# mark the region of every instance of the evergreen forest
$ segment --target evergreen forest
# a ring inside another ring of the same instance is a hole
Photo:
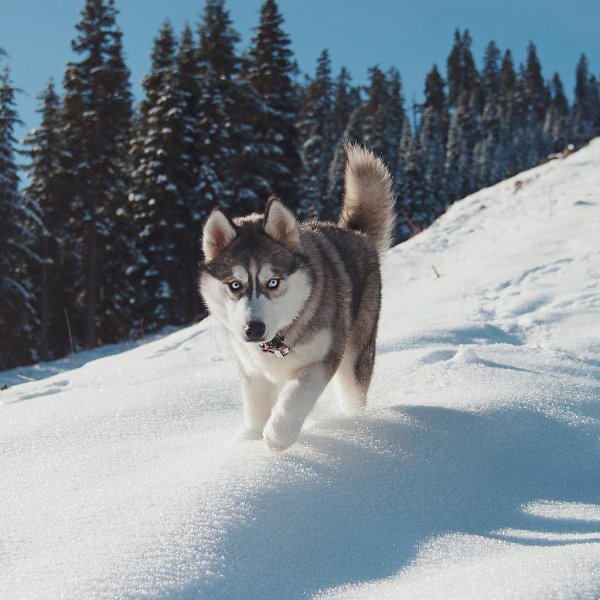
[[[0,369],[64,356],[70,352],[143,336],[165,327],[186,325],[206,316],[196,288],[202,224],[215,205],[225,207],[232,216],[261,210],[268,196],[277,195],[302,218],[336,220],[343,191],[344,143],[348,140],[365,144],[383,158],[393,172],[398,214],[395,240],[400,243],[430,225],[454,201],[546,160],[550,155],[580,147],[600,133],[600,85],[583,54],[575,66],[576,82],[570,103],[558,73],[545,76],[534,43],[528,45],[525,64],[515,64],[511,51],[490,42],[477,65],[469,30],[457,30],[443,69],[434,64],[425,78],[423,103],[406,103],[400,71],[372,66],[365,86],[355,85],[347,68],[333,73],[328,51],[323,49],[312,74],[300,74],[276,0],[265,0],[249,47],[242,49],[224,0],[207,0],[197,24],[176,32],[167,19],[154,38],[150,69],[143,81],[143,97],[134,101],[114,0],[81,0],[84,5],[71,44],[76,58],[67,64],[61,84],[50,80],[38,96],[39,126],[19,141],[15,132],[19,123],[8,48],[0,49]]]

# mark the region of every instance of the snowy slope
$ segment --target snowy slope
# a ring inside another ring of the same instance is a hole
[[[217,326],[209,320],[127,352],[105,357],[40,381],[17,385],[0,393],[0,598],[189,598],[232,599],[363,598],[599,597],[600,589],[600,139],[578,153],[540,167],[458,202],[429,230],[389,252],[384,265],[384,305],[370,409],[359,419],[340,417],[330,394],[325,395],[296,445],[284,454],[272,454],[259,442],[235,440],[241,417],[236,369]]]

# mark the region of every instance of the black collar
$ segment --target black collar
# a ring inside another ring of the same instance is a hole
[[[283,358],[289,354],[290,350],[288,346],[283,343],[283,338],[284,339],[282,335],[275,335],[270,341],[264,342],[260,342],[258,345],[261,351],[268,353],[271,353],[280,358]]]

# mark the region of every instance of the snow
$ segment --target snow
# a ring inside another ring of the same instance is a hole
[[[114,597],[328,599],[599,597],[600,593],[600,230],[600,139],[577,153],[551,162],[457,202],[432,228],[389,252],[384,261],[384,302],[375,375],[366,415],[342,417],[327,391],[294,447],[282,454],[270,453],[261,442],[237,438],[241,417],[236,369],[221,332],[211,319],[124,352],[76,362],[76,368],[0,391],[0,596],[15,598],[110,598]],[[0,383],[14,381],[18,373],[0,374]],[[33,377],[46,373],[44,365],[27,372]]]

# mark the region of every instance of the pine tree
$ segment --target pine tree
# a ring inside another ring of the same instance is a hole
[[[32,278],[36,292],[36,307],[38,311],[41,326],[39,346],[39,353],[41,360],[47,360],[54,357],[64,355],[69,349],[68,333],[65,322],[64,307],[68,305],[68,299],[65,295],[65,283],[69,280],[68,273],[74,267],[69,262],[68,254],[64,250],[67,245],[67,230],[64,215],[66,209],[64,202],[67,184],[62,167],[62,120],[60,99],[51,80],[39,96],[40,106],[37,111],[41,116],[41,122],[38,128],[29,133],[25,140],[30,161],[27,167],[30,184],[22,191],[26,197],[40,206],[44,227],[36,245],[36,252],[41,259],[32,274]]]
[[[549,141],[552,152],[560,152],[568,145],[570,136],[569,127],[569,106],[568,101],[564,93],[564,88],[558,73],[554,73],[550,84],[551,92],[551,96],[549,106],[545,116],[544,127],[544,134]]]
[[[481,74],[481,83],[485,96],[484,101],[488,102],[492,99],[497,99],[500,89],[500,51],[494,41],[490,41],[485,51],[484,58],[484,65]]]
[[[514,98],[512,122],[512,153],[513,161],[516,166],[516,173],[528,169],[538,164],[540,156],[544,154],[542,128],[530,103],[527,87],[527,67],[521,63],[518,70],[517,80],[514,92]]]
[[[151,73],[142,81],[146,95],[141,104],[140,122],[134,142],[133,151],[135,166],[133,173],[133,188],[130,198],[140,242],[139,249],[144,258],[139,266],[137,277],[139,289],[143,291],[144,330],[153,331],[168,323],[184,323],[184,318],[178,299],[179,266],[182,257],[177,248],[177,238],[187,225],[184,219],[184,201],[180,186],[180,165],[184,128],[182,100],[178,86],[176,63],[176,39],[170,22],[166,21],[162,26],[153,47]]]
[[[425,91],[425,101],[423,107],[423,113],[418,132],[418,139],[419,153],[423,164],[422,168],[424,189],[428,197],[428,203],[437,214],[443,211],[449,199],[447,194],[445,176],[445,152],[448,118],[444,88],[445,84],[435,65],[426,78]]]
[[[512,111],[514,102],[514,97],[517,81],[511,50],[506,50],[503,57],[499,77],[499,97],[500,109],[503,116],[509,117]]]
[[[591,75],[589,82],[591,101],[591,109],[593,125],[592,137],[600,135],[600,79],[594,75]]]
[[[106,332],[100,342],[126,340],[133,331],[138,331],[138,320],[144,317],[137,299],[135,286],[130,276],[141,259],[135,243],[135,230],[128,200],[133,164],[129,150],[132,137],[134,112],[129,80],[130,74],[123,58],[122,33],[114,23],[113,38],[107,49],[107,108],[112,110],[101,115],[106,124],[104,134],[108,140],[105,168],[105,195],[108,208],[104,225],[105,241],[99,303],[100,325]]]
[[[363,125],[361,101],[359,88],[351,86],[351,76],[343,66],[335,82],[334,91],[332,123],[334,144],[332,157],[328,166],[325,199],[325,217],[333,221],[338,219],[341,201],[344,191],[344,174],[346,159],[346,142],[361,142],[363,138]]]
[[[386,131],[389,105],[387,83],[385,75],[377,65],[369,69],[369,84],[366,89],[367,97],[364,103],[364,123],[363,128],[365,145],[371,149],[378,155],[382,157],[387,157],[390,152],[387,143]]]
[[[314,79],[310,80],[303,98],[297,127],[302,143],[302,169],[300,205],[300,212],[303,217],[325,219],[332,215],[325,215],[325,205],[327,182],[327,171],[335,149],[335,138],[333,128],[333,84],[331,78],[331,67],[328,50],[323,50],[318,59],[316,73]]]
[[[297,183],[301,169],[297,129],[298,103],[297,91],[293,79],[296,69],[288,35],[282,30],[283,20],[275,0],[266,0],[261,7],[260,20],[248,52],[243,77],[249,81],[256,93],[258,101],[248,114],[252,129],[252,147],[253,169],[260,186],[255,192],[264,199],[273,194],[278,194],[290,208],[296,209],[298,200],[298,188]]]
[[[575,95],[572,110],[571,124],[573,143],[580,146],[588,142],[593,136],[596,131],[595,127],[597,123],[598,107],[599,103],[598,98],[598,87],[596,79],[590,76],[587,58],[585,54],[582,54],[578,62],[576,69],[576,74]]]
[[[536,123],[543,123],[548,105],[549,97],[549,93],[546,87],[541,71],[541,66],[535,45],[530,41],[527,50],[527,61],[524,73],[524,94],[527,113],[532,116],[532,120]]]
[[[474,183],[473,188],[477,189],[489,186],[503,179],[506,175],[508,168],[506,157],[501,144],[501,125],[499,109],[494,97],[489,96],[484,107],[483,113],[478,118],[478,128],[481,133],[473,149],[472,168],[473,172],[472,176]]]
[[[33,250],[41,227],[38,204],[31,198],[22,196],[18,191],[19,177],[15,158],[16,150],[15,127],[20,123],[15,107],[15,88],[11,81],[9,70],[6,66],[0,76],[0,298],[0,369],[6,368],[35,359],[34,342],[34,333],[37,323],[34,294],[30,275],[39,258]]]
[[[462,90],[462,76],[464,68],[463,61],[463,47],[462,36],[458,27],[454,33],[454,42],[446,63],[446,79],[448,83],[448,96],[449,104],[453,106],[455,105]]]
[[[549,93],[546,87],[541,71],[541,67],[535,45],[530,41],[527,50],[527,61],[521,77],[523,94],[525,123],[521,138],[521,145],[520,149],[521,155],[524,159],[523,167],[528,168],[537,164],[542,156],[546,155],[550,148],[543,133],[543,125],[549,101]]]
[[[392,67],[387,73],[388,87],[388,101],[389,105],[388,110],[389,118],[387,132],[389,150],[389,154],[386,158],[388,164],[393,164],[397,157],[397,152],[402,134],[405,114],[404,102],[404,98],[400,73],[397,69]]]
[[[438,70],[437,65],[434,65],[429,73],[427,74],[425,84],[425,97],[424,108],[431,108],[441,113],[446,107],[446,95],[444,89],[446,85]]]
[[[510,50],[506,50],[502,60],[499,79],[499,108],[500,122],[499,145],[498,151],[506,170],[506,176],[514,175],[519,169],[519,147],[515,140],[516,134],[523,126],[524,120],[522,108],[522,103],[519,98],[520,92],[511,52]]]
[[[346,143],[363,143],[364,139],[363,131],[364,125],[363,106],[359,103],[354,109],[349,117],[348,122],[343,134],[336,143],[332,159],[329,165],[327,177],[327,190],[326,194],[328,205],[328,212],[330,220],[337,221],[339,214],[340,204],[344,191],[344,176],[346,160]]]
[[[126,202],[128,163],[128,143],[132,113],[127,69],[122,58],[122,35],[116,24],[116,11],[113,0],[87,0],[77,27],[78,35],[72,43],[73,51],[81,57],[81,61],[67,64],[64,82],[65,92],[63,105],[65,149],[68,157],[65,164],[71,185],[68,217],[72,246],[68,249],[80,266],[68,291],[77,302],[71,311],[74,338],[88,347],[107,341],[113,341],[127,335],[130,325],[130,300],[136,296],[127,276],[127,266],[135,257],[123,212]]]
[[[190,322],[204,314],[204,310],[197,292],[196,282],[198,265],[202,259],[198,234],[202,223],[207,217],[211,208],[199,192],[202,139],[201,113],[199,107],[201,84],[200,66],[198,58],[198,50],[191,27],[186,24],[182,33],[176,60],[177,76],[176,84],[181,107],[179,132],[181,137],[179,141],[177,186],[182,200],[180,220],[181,225],[175,232],[178,250],[180,291],[179,297],[185,322]]]
[[[388,164],[394,164],[397,157],[397,149],[399,144],[404,116],[403,98],[399,73],[394,68],[387,76],[376,66],[369,69],[370,84],[367,88],[367,97],[364,104],[364,143],[383,159]]]
[[[333,113],[333,135],[337,142],[342,137],[354,110],[360,105],[361,101],[360,93],[359,89],[351,85],[351,78],[350,74],[346,68],[342,67],[336,80],[334,86]]]
[[[397,165],[395,171],[395,177],[397,193],[397,205],[398,217],[396,231],[396,240],[402,241],[426,228],[434,220],[434,208],[428,203],[428,195],[424,185],[424,181],[422,169],[422,162],[418,146],[411,129],[409,119],[405,115],[399,149]]]
[[[454,43],[447,61],[447,70],[448,102],[450,107],[456,107],[462,95],[465,94],[468,96],[478,94],[479,86],[479,76],[470,47],[472,42],[468,29],[461,34],[457,28],[454,35]]]
[[[246,212],[243,207],[236,206],[234,166],[237,154],[240,134],[236,129],[239,121],[236,116],[238,110],[239,90],[236,79],[240,71],[240,60],[236,53],[236,45],[239,40],[239,34],[234,30],[229,13],[225,8],[224,0],[207,0],[202,21],[199,27],[199,48],[198,52],[200,81],[200,91],[198,109],[200,120],[201,147],[199,184],[196,190],[207,206],[212,207],[217,205],[228,206],[233,213]]]
[[[508,116],[512,106],[512,95],[514,82],[510,52],[506,53],[501,67],[500,58],[502,54],[493,40],[486,47],[484,58],[484,64],[481,75],[481,112],[478,116],[478,126],[479,136],[473,149],[473,178],[475,188],[488,186],[501,180],[508,171],[508,154],[505,145],[511,138],[503,139],[502,118],[504,105]],[[503,100],[503,90],[506,96]]]
[[[472,151],[477,140],[477,120],[476,97],[465,91],[459,100],[458,105],[451,119],[447,143],[445,168],[447,185],[451,202],[459,199],[474,191],[475,187],[473,176]]]

